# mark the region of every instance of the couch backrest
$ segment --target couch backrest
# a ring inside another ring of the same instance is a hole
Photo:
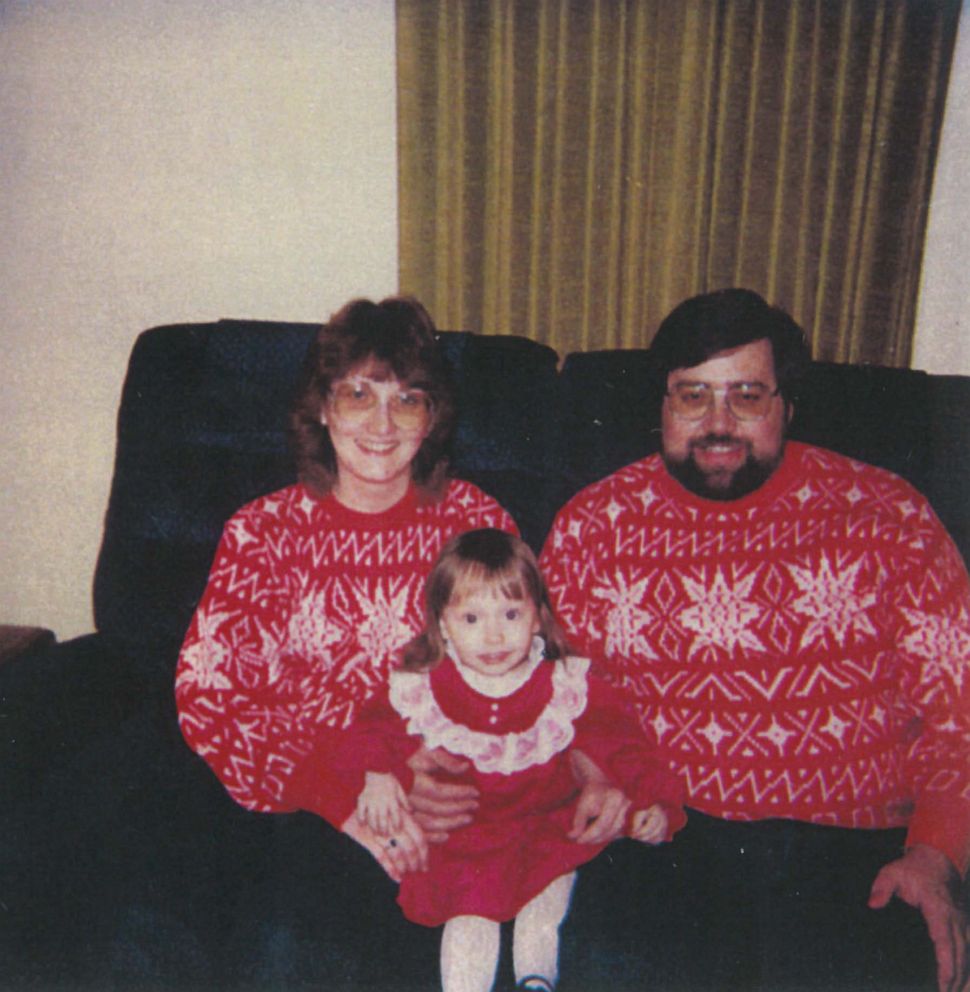
[[[213,323],[164,326],[142,332],[133,349],[119,409],[115,473],[95,580],[95,616],[98,630],[117,644],[158,688],[168,692],[175,655],[205,581],[224,522],[242,504],[296,479],[286,440],[288,408],[306,349],[318,325],[226,320]],[[515,517],[526,540],[538,551],[557,509],[578,489],[657,449],[660,437],[645,396],[648,354],[641,349],[569,354],[558,371],[555,351],[522,337],[443,332],[440,340],[455,373],[460,409],[452,461],[453,474],[474,482],[498,499]],[[929,376],[915,371],[818,363],[814,366],[791,428],[794,436],[888,468],[905,477],[928,496],[965,555],[970,560],[970,378]]]
[[[922,371],[816,362],[811,367],[790,428],[790,436],[893,470],[927,493],[933,490],[931,433],[934,419],[930,376]],[[659,405],[648,401],[645,390],[648,381],[649,353],[644,349],[572,353],[565,358],[560,375],[561,435],[561,462],[572,485],[579,488],[636,459],[659,450]]]
[[[790,429],[790,436],[893,471],[925,494],[970,565],[970,377],[933,375],[917,370],[817,362],[810,368]],[[644,349],[574,353],[565,357],[560,374],[560,463],[563,473],[564,497],[621,466],[659,449],[659,424],[645,396],[649,353]]]
[[[295,379],[314,329],[312,325],[229,322],[160,327],[141,333],[133,348],[119,410],[115,470],[93,590],[96,628],[118,644],[148,676],[170,679],[173,656],[204,585],[224,521],[241,505],[260,494],[293,482],[294,472],[285,441],[286,412]]]
[[[159,689],[169,686],[176,652],[205,583],[225,519],[246,502],[296,480],[286,436],[289,406],[306,350],[319,325],[227,320],[213,323],[162,326],[143,332],[134,344],[118,413],[116,463],[94,588],[95,621],[99,632],[111,639]],[[453,472],[482,486],[514,513],[525,537],[537,546],[549,525],[551,498],[543,495],[554,472],[549,435],[554,429],[557,353],[525,338],[498,338],[446,332],[440,336],[463,399],[453,453]]]
[[[929,450],[931,462],[927,485],[924,491],[961,551],[966,562],[970,565],[970,376],[930,376],[931,412],[928,437],[924,441],[924,446]]]

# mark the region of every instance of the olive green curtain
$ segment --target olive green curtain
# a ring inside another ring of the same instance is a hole
[[[816,358],[908,365],[927,205],[961,0],[397,0],[400,287],[426,302],[440,327],[529,335],[561,351],[644,346],[671,307],[691,294],[730,285],[749,286],[792,312],[810,334]]]

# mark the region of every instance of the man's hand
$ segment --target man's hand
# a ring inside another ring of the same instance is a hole
[[[402,818],[400,827],[392,836],[380,835],[356,816],[356,812],[343,823],[342,831],[367,849],[375,858],[394,881],[399,882],[404,874],[410,871],[422,871],[427,869],[428,853],[427,841],[419,825],[406,813]]]
[[[597,844],[610,842],[624,834],[624,829],[631,802],[620,789],[601,781],[590,781],[582,786],[573,820],[572,827],[568,835],[570,839],[579,843]]]
[[[414,774],[414,781],[408,799],[413,817],[421,827],[428,842],[441,843],[447,840],[450,831],[472,822],[474,813],[478,807],[478,790],[472,785],[440,780],[440,776],[455,776],[466,772],[470,762],[458,758],[441,749],[427,750],[422,746],[407,763]]]
[[[913,845],[903,857],[885,866],[876,877],[870,893],[869,906],[876,909],[886,906],[892,897],[896,896],[920,911],[925,919],[936,954],[938,986],[940,992],[970,992],[970,924],[965,913],[957,903],[960,879],[953,865],[943,853],[929,845]]]
[[[569,751],[570,764],[575,778],[580,787],[580,792],[569,838],[579,843],[597,844],[610,842],[623,834],[627,815],[632,804],[621,790],[611,785],[600,767],[582,751],[574,748]]]

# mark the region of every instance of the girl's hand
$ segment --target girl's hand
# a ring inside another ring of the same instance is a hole
[[[657,844],[663,841],[666,836],[668,827],[668,817],[662,808],[657,805],[652,805],[646,809],[637,811],[633,814],[630,831],[630,836],[637,841],[650,844]]]
[[[610,842],[623,834],[625,822],[631,803],[622,791],[604,781],[589,781],[582,785],[569,838],[579,843],[597,844]]]
[[[403,817],[409,812],[408,800],[400,784],[395,776],[389,773],[366,772],[365,777],[365,785],[358,799],[356,810],[357,817],[379,834],[388,836],[401,829]]]

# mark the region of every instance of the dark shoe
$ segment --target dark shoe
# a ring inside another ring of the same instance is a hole
[[[522,990],[522,992],[554,992],[554,987],[545,977],[538,975],[528,975],[519,981],[516,987],[517,990]]]

